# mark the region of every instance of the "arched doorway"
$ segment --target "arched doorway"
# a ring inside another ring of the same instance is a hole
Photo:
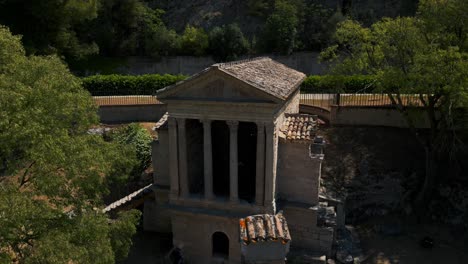
[[[229,253],[229,240],[227,236],[222,232],[215,232],[212,236],[212,253],[213,257],[228,259]]]

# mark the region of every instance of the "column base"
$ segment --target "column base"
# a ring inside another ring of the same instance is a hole
[[[265,205],[264,205],[266,209],[267,213],[272,214],[272,215],[276,214],[276,204],[275,200],[271,201],[265,201]]]

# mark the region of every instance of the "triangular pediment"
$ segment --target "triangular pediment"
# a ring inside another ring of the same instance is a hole
[[[168,89],[158,93],[158,99],[164,102],[164,100],[179,100],[202,101],[238,102],[260,102],[271,103],[280,101],[277,98],[258,89],[215,68],[210,68],[205,71],[192,77],[187,80],[168,88]]]

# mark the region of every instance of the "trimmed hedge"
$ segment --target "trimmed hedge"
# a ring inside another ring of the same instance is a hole
[[[150,74],[131,76],[133,75],[120,75],[115,74],[111,75],[96,75],[82,78],[83,86],[94,96],[129,95],[154,95],[157,90],[176,83],[187,78],[187,76],[181,75],[173,75],[167,74],[163,75],[157,74]],[[376,77],[369,75],[352,75],[348,76],[340,75],[313,75],[306,78],[301,87],[301,91],[313,93],[369,93],[375,88],[374,83]]]
[[[301,91],[315,93],[319,92],[328,93],[367,93],[371,92],[375,87],[373,84],[375,80],[375,77],[371,75],[351,75],[347,76],[341,75],[313,75],[306,78],[301,87]]]
[[[156,91],[167,86],[174,84],[179,81],[184,80],[188,76],[180,75],[171,75],[167,74],[163,75],[155,74],[149,74],[133,76],[129,75],[121,75],[114,74],[110,75],[96,75],[82,78],[83,87],[89,91],[93,96],[128,95],[152,95],[156,93]]]

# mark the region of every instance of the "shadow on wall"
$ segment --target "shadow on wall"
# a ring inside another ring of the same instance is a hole
[[[186,56],[174,56],[164,57],[158,60],[148,57],[135,57],[127,57],[126,66],[117,68],[118,73],[135,75],[159,73],[162,74],[179,74],[190,75],[195,74],[210,66],[216,62],[209,56],[202,57]],[[317,75],[324,74],[327,69],[327,64],[319,64],[318,58],[320,54],[317,52],[300,52],[289,55],[274,55],[270,54],[262,55],[269,57],[294,69],[302,72],[308,75]],[[248,59],[249,57],[245,56],[238,59]]]

